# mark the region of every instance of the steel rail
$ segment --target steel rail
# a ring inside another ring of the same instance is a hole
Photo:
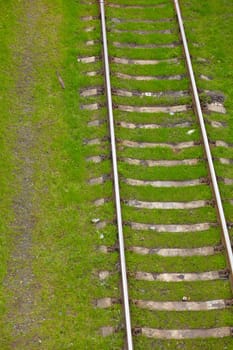
[[[204,120],[199,97],[193,69],[190,55],[181,13],[179,2],[178,0],[174,0],[174,3],[179,25],[180,32],[183,44],[186,62],[189,73],[194,102],[195,102],[195,107],[199,122],[206,155],[213,189],[218,213],[223,236],[223,242],[225,246],[227,254],[228,264],[230,272],[230,279],[233,290],[233,257],[231,243],[228,230],[224,212],[220,193],[218,185],[212,157],[207,134]]]
[[[130,310],[129,305],[128,286],[125,255],[124,241],[122,220],[121,205],[119,184],[119,180],[117,162],[116,143],[114,125],[113,108],[112,101],[111,88],[110,73],[108,53],[108,49],[106,29],[105,12],[104,0],[99,0],[100,10],[101,15],[102,37],[103,45],[105,78],[108,110],[109,122],[111,144],[112,158],[112,162],[114,181],[115,202],[116,208],[117,221],[118,235],[120,256],[121,276],[123,299],[125,322],[126,327],[127,349],[129,350],[133,350],[133,345],[131,323]]]

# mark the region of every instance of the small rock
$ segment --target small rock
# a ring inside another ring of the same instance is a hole
[[[100,219],[98,218],[94,218],[90,221],[94,224],[96,224],[100,222]]]
[[[195,129],[192,129],[188,131],[187,134],[190,135],[194,133],[195,131]]]
[[[152,93],[150,92],[145,92],[145,96],[149,96],[148,97],[152,96]]]
[[[202,74],[201,73],[200,78],[203,80],[209,81],[214,79],[213,78]]]
[[[112,299],[107,297],[108,298],[105,298],[97,299],[95,303],[96,305],[96,307],[104,309],[107,308],[111,307],[113,303],[112,304]]]
[[[223,124],[221,122],[215,121],[211,121],[211,126],[215,128],[219,128],[223,127]]]
[[[103,253],[108,253],[108,248],[105,246],[99,246],[98,250]]]
[[[183,296],[182,299],[183,302],[189,301],[190,299],[191,298],[187,296]]]
[[[101,335],[104,337],[106,337],[113,334],[114,332],[114,328],[109,326],[105,327],[102,327],[101,330]]]
[[[204,58],[200,57],[197,57],[197,62],[202,63],[208,63],[208,60]]]
[[[174,115],[174,112],[171,112],[168,114],[173,115]]]
[[[109,277],[109,272],[107,271],[101,271],[100,270],[99,275],[100,280],[104,280]]]
[[[115,23],[121,23],[121,20],[117,18],[112,18],[111,21]]]
[[[85,29],[86,32],[90,32],[94,30],[94,27],[89,27]]]
[[[102,234],[100,234],[100,239],[104,239],[104,235]]]

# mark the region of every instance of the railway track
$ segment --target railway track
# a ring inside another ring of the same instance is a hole
[[[99,7],[100,16],[87,16],[82,20],[101,26],[102,40],[87,40],[87,47],[101,46],[102,55],[80,57],[79,62],[85,64],[98,62],[102,64],[104,80],[102,84],[85,88],[80,92],[84,102],[81,107],[94,115],[89,125],[96,127],[103,125],[105,120],[95,117],[108,113],[109,142],[111,149],[112,175],[103,174],[88,181],[96,187],[112,181],[114,188],[114,198],[118,236],[115,246],[101,245],[100,251],[109,255],[116,250],[119,254],[122,292],[120,298],[110,295],[96,300],[96,306],[104,309],[113,307],[117,304],[122,304],[124,319],[125,348],[129,349],[162,348],[189,348],[190,342],[200,349],[203,340],[212,348],[219,348],[218,340],[232,337],[232,328],[229,321],[232,306],[233,262],[231,244],[211,152],[211,147],[228,146],[224,141],[207,139],[206,123],[212,127],[220,127],[218,123],[208,119],[208,113],[224,113],[224,105],[211,98],[214,94],[209,91],[203,91],[209,102],[201,105],[191,61],[178,0],[166,1],[105,2],[101,0],[97,3],[87,3],[92,7]],[[116,223],[107,217],[95,221],[98,230]],[[94,137],[86,141],[88,146],[102,145],[108,138]],[[110,156],[99,154],[88,158],[91,162],[103,164]],[[104,336],[109,336],[122,329],[105,325],[102,330]],[[107,198],[95,198],[95,205],[102,208],[111,201],[111,195]],[[102,281],[112,277],[113,271],[101,270],[98,276]],[[100,70],[87,70],[86,75],[90,77],[102,76]],[[86,27],[88,34],[96,30],[92,25]],[[225,183],[230,180],[222,178]],[[95,111],[103,111],[98,115]]]

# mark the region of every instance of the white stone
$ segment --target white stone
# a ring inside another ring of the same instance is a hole
[[[94,218],[90,221],[94,224],[96,224],[101,221],[100,220],[99,218]]]
[[[192,129],[188,131],[187,134],[190,135],[194,133],[195,131],[196,130]]]

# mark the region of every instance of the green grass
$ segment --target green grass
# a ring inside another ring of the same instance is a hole
[[[143,230],[137,231],[130,228],[131,227],[126,226],[124,232],[125,230],[125,236],[129,245],[132,246],[139,246],[155,248],[155,247],[166,248],[195,248],[203,246],[213,245],[214,246],[219,245],[220,241],[219,235],[220,231],[218,227],[213,227],[203,232],[194,232],[182,234],[183,233],[161,233],[155,232],[151,230]]]
[[[114,111],[114,115],[117,122],[122,120],[128,122],[126,121],[137,123],[145,124],[149,123],[161,125],[161,127],[165,124],[170,124],[187,122],[191,122],[196,125],[196,129],[197,127],[196,121],[191,111],[188,111],[184,113],[175,113],[171,117],[171,114],[165,113],[157,113],[129,112],[127,112],[121,111],[117,109]]]
[[[109,17],[126,18],[143,19],[157,19],[168,18],[172,17],[174,12],[172,6],[170,6],[170,3],[167,3],[165,7],[161,8],[158,9],[154,4],[150,7],[144,7],[143,11],[139,11],[139,9],[137,8],[124,8],[126,7],[118,8],[112,8],[108,7],[107,9],[107,13]]]
[[[223,199],[232,199],[233,195],[233,186],[231,185],[226,185],[221,182],[219,182],[219,186],[222,196]]]
[[[170,59],[178,57],[181,57],[182,53],[182,51],[180,47],[174,48],[158,48],[154,49],[140,48],[117,48],[113,46],[109,46],[109,54],[114,57],[126,57],[129,59],[136,59],[151,60],[149,59],[156,60],[163,60]]]
[[[210,189],[207,185],[203,185],[190,187],[186,187],[184,192],[178,191],[177,188],[154,188],[150,186],[139,187],[131,186],[121,183],[122,198],[127,199],[132,199],[136,198],[137,200],[152,201],[184,201],[199,200],[204,199],[206,200],[211,198],[211,194]],[[131,178],[135,178],[137,176],[133,175],[135,176]]]
[[[187,159],[192,158],[203,159],[203,156],[201,147],[195,146],[196,147],[192,147],[182,150],[178,150],[175,152],[171,149],[167,147],[168,148],[160,148],[162,147],[154,148],[147,148],[145,149],[137,148],[137,153],[135,156],[135,149],[133,148],[129,148],[125,147],[125,148],[120,150],[119,152],[119,156],[122,157],[127,157],[139,159],[158,160],[162,160],[166,159],[171,160],[176,160]]]
[[[100,67],[99,63],[91,65],[77,64],[77,57],[83,54],[90,54],[83,44],[84,35],[79,38],[77,34],[79,30],[79,15],[90,14],[90,8],[79,5],[74,1],[68,3],[60,0],[54,2],[40,2],[36,5],[46,9],[46,15],[37,22],[37,29],[42,39],[46,37],[47,45],[43,48],[42,57],[48,52],[47,60],[40,60],[40,64],[36,63],[34,94],[34,107],[36,111],[32,118],[33,127],[37,130],[38,144],[32,151],[35,159],[34,172],[34,200],[36,204],[35,227],[33,233],[33,270],[38,288],[36,305],[34,309],[35,317],[44,318],[36,325],[36,329],[31,326],[27,334],[28,341],[32,341],[29,349],[38,348],[38,342],[31,340],[38,336],[41,340],[40,349],[75,349],[104,348],[119,349],[124,341],[121,333],[105,339],[100,336],[99,327],[106,325],[119,326],[122,316],[120,305],[110,311],[94,309],[93,304],[94,299],[106,295],[106,289],[114,296],[119,297],[119,278],[117,277],[111,285],[103,286],[93,274],[96,266],[113,269],[118,259],[116,254],[107,257],[99,253],[97,248],[100,243],[113,244],[116,236],[115,227],[105,229],[105,243],[100,238],[100,234],[90,222],[96,214],[91,202],[93,195],[111,194],[113,185],[98,186],[98,191],[86,183],[89,176],[97,176],[103,169],[96,169],[85,161],[86,156],[92,153],[90,147],[83,144],[84,138],[102,137],[107,135],[107,126],[96,128],[88,128],[87,123],[90,119],[90,112],[79,110],[79,97],[76,91],[94,81],[103,84],[103,78],[97,77],[88,81],[82,72]],[[15,39],[16,18],[23,15],[25,3],[0,4],[5,17],[0,34],[2,46],[6,48],[1,64],[1,72],[8,72],[1,89],[4,93],[4,118],[1,122],[2,143],[4,168],[1,172],[2,196],[1,200],[2,212],[2,239],[1,280],[6,272],[6,260],[11,242],[9,238],[9,222],[12,216],[10,203],[12,196],[13,170],[12,159],[14,128],[9,129],[9,125],[16,122],[15,104],[13,98],[14,87],[17,77],[18,64],[12,70],[11,56],[15,51],[20,50],[20,35],[25,29],[22,25],[16,28],[18,33]],[[4,301],[7,297],[4,290],[1,294],[1,312],[0,342],[2,350],[10,349],[13,340],[12,325],[8,321],[9,310],[5,310]],[[62,91],[56,76],[56,68],[65,82],[66,89]],[[111,204],[105,212],[105,216],[114,216],[113,208]],[[107,114],[104,110],[93,112],[93,118]],[[35,51],[42,49],[40,40],[34,46]],[[108,160],[104,165],[104,170],[110,170]],[[92,7],[92,14],[96,13],[96,7]],[[103,152],[107,146],[103,144]]]
[[[156,21],[158,22],[151,23],[147,23],[143,22],[143,19],[136,19],[136,24],[137,22],[138,29],[134,29],[136,28],[135,23],[133,18],[129,19],[133,22],[126,21],[128,20],[124,18],[122,23],[117,23],[110,18],[109,20],[108,18],[108,27],[110,30],[113,29],[128,31],[140,30],[141,31],[152,31],[163,30],[167,30],[168,28],[174,30],[175,28],[175,23],[171,21],[172,22],[159,22],[159,20]],[[161,41],[166,40],[169,35],[164,36],[160,35]],[[120,34],[121,39],[122,37],[122,33],[116,33],[119,35]],[[114,36],[114,32],[109,35]],[[121,18],[117,18],[121,20],[123,19]],[[124,40],[125,43],[128,40]],[[113,38],[110,36],[111,40]]]
[[[189,142],[193,141],[198,143],[200,140],[199,130],[197,129],[189,136],[188,131],[192,128],[171,128],[167,128],[151,129],[135,129],[129,130],[124,128],[118,129],[117,137],[124,140],[129,140],[137,142],[142,142],[171,144],[175,145],[183,142]],[[141,122],[145,123],[143,119],[141,119]]]
[[[124,163],[119,163],[119,173],[127,179],[135,173],[134,169],[141,170],[137,172],[136,179],[143,180],[165,180],[163,181],[169,180],[180,181],[192,179],[196,179],[207,176],[207,172],[203,165],[189,166],[166,167],[161,167],[151,168],[141,166],[141,167],[131,165]]]
[[[152,14],[146,8],[139,20],[135,10],[107,8],[108,29],[113,30],[108,37],[111,56],[139,59],[160,59],[183,56],[179,47],[174,49],[164,49],[116,48],[111,45],[115,41],[142,45],[167,43],[179,40],[176,22],[143,23],[143,19],[152,19]],[[179,142],[192,140],[199,141],[200,137],[196,119],[188,113],[177,113],[171,116],[160,113],[128,113],[115,110],[116,121],[124,121],[144,124],[148,123],[163,124],[188,120],[194,124],[187,128],[172,128],[163,126],[159,129],[133,129],[117,128],[117,139],[125,140],[160,143]],[[192,300],[207,300],[221,295],[226,297],[231,295],[228,282],[216,281],[203,283],[201,288],[197,282],[176,284],[136,281],[130,279],[130,297],[154,300],[181,300],[183,295],[191,295]],[[132,321],[135,326],[149,325],[156,328],[179,328],[216,327],[222,325],[231,324],[231,310],[211,312],[192,312],[188,313],[143,311],[132,307]],[[210,257],[164,258],[155,255],[141,256],[128,251],[127,258],[129,271],[165,272],[184,271],[189,272],[214,270],[225,268],[225,258],[221,253]],[[159,233],[151,231],[134,230],[126,226],[124,230],[127,246],[137,245],[147,247],[197,247],[220,244],[219,227],[213,227],[207,231],[183,234]],[[123,220],[155,224],[211,222],[216,223],[216,212],[212,206],[193,210],[152,210],[131,208],[123,204]],[[210,189],[207,185],[182,188],[153,188],[149,186],[138,187],[126,185],[121,181],[121,195],[123,199],[134,199],[148,201],[184,201],[213,198]],[[129,165],[123,162],[119,162],[119,171],[122,179],[127,178],[153,180],[184,180],[207,176],[206,165],[203,159],[197,166],[151,167]],[[190,7],[187,0],[187,16],[191,19],[188,34],[196,76],[203,74],[215,77],[213,70],[214,58],[208,54],[211,49],[205,46],[197,47],[193,44],[199,40],[196,36],[199,21],[192,12],[197,14],[199,10],[208,22],[204,7],[209,9],[210,5],[200,4]],[[140,159],[168,159],[205,158],[200,146],[175,152],[167,148],[137,148],[123,147],[119,144],[119,158],[129,157]],[[186,77],[181,80],[167,80],[139,81],[126,79],[122,80],[112,75],[112,87],[141,92],[151,91],[188,90],[189,83]],[[148,66],[111,64],[111,71],[132,75],[165,76],[187,73],[182,59],[178,64],[169,64],[161,63],[152,67]],[[159,97],[161,98],[120,97],[114,96],[114,104],[145,106],[190,103],[188,98]],[[153,348],[165,349],[172,348],[197,349],[202,340],[186,341],[151,341],[139,336],[135,341],[136,349]],[[231,143],[231,129],[225,128],[217,129],[207,124],[207,130],[211,140],[225,140]],[[198,88],[223,92],[222,82],[211,81],[207,82],[198,78]],[[132,32],[136,30],[146,30],[165,29],[167,25],[175,30],[172,35],[151,34],[142,35]],[[216,169],[219,176],[232,177],[232,167],[222,165],[216,160]],[[209,121],[224,121],[230,126],[229,111],[225,116],[212,113],[204,116]],[[173,17],[173,8],[168,3],[153,19]],[[231,151],[222,147],[211,147],[215,157],[231,156]],[[207,339],[205,348],[214,348],[225,341]],[[231,198],[232,192],[231,186],[220,185],[225,197]],[[200,95],[201,103],[212,102],[205,92]],[[230,220],[232,205],[224,203],[227,216]],[[111,17],[126,20],[121,23],[111,21]],[[199,58],[207,58],[208,62],[200,64]],[[114,29],[129,31],[121,33],[114,33]],[[192,135],[186,134],[191,128],[196,130]],[[226,97],[226,108],[230,104]],[[210,26],[205,23],[204,30]],[[130,24],[126,19],[133,19]],[[231,343],[226,339],[227,346]]]
[[[157,311],[153,312],[142,309],[138,309],[134,306],[132,306],[132,310],[136,315],[137,319],[137,323],[135,325],[141,324],[145,324],[144,321],[151,328],[177,329],[190,328],[205,328],[206,323],[212,328],[225,326],[223,325],[231,326],[232,319],[231,318],[232,314],[231,310],[223,310],[207,311],[209,312],[202,311],[192,312],[192,316],[191,318],[189,312],[175,312],[177,311],[169,312]]]
[[[210,222],[216,223],[216,215],[215,211],[212,207],[208,207],[196,209],[188,210],[160,210],[156,209],[152,210],[144,209],[132,208],[125,206],[123,206],[124,213],[124,217],[126,221],[130,221],[142,223],[157,224],[193,224],[201,222]]]
[[[225,268],[225,259],[224,255],[220,254],[215,255],[206,257],[201,256],[189,257],[163,257],[152,255],[142,256],[132,252],[128,252],[127,256],[128,262],[128,267],[130,271],[134,272],[138,271],[142,271],[154,273],[169,273],[176,272],[180,273],[201,272],[219,270]]]
[[[185,66],[184,62],[181,60],[178,64],[174,64],[163,62],[153,66],[153,70],[151,69],[151,65],[132,65],[114,64],[116,63],[111,64],[111,71],[115,73],[115,71],[134,75],[138,75],[161,76],[165,76],[171,74],[171,75],[180,74],[184,74],[186,73]]]
[[[183,296],[189,296],[192,301],[196,301],[211,300],[220,299],[223,297],[227,299],[232,297],[230,293],[229,294],[228,282],[223,280],[221,281],[210,281],[178,283],[169,283],[156,281],[152,282],[144,281],[131,281],[130,285],[131,295],[132,299],[158,300],[163,301],[181,301]]]
[[[232,34],[232,19],[230,15],[232,8],[232,4],[226,1],[221,2],[217,0],[210,3],[209,2],[201,3],[196,1],[191,2],[183,0],[181,4],[185,19],[185,25],[189,41],[201,42],[201,46],[197,48],[195,47],[190,47],[192,57],[204,57],[208,59],[211,64],[203,65],[195,63],[194,67],[197,77],[200,73],[212,76],[213,81],[205,81],[198,79],[198,84],[199,88],[203,88],[211,90],[221,91],[225,96],[225,100],[224,105],[227,111],[227,115],[220,115],[214,114],[210,116],[212,120],[217,120],[226,121],[228,127],[219,129],[208,127],[208,131],[211,140],[223,140],[227,142],[231,142],[232,129],[233,125],[232,118],[233,107],[232,98],[233,94],[232,83],[232,48],[228,45],[229,39]],[[215,161],[217,175],[232,178],[233,174],[231,166],[224,166]],[[232,158],[232,150],[221,147],[212,147],[212,152],[215,157],[221,157]],[[232,186],[227,186],[220,183],[220,188],[223,198],[232,198]],[[226,215],[228,220],[232,221],[232,216],[230,208],[226,207]],[[208,25],[208,32],[205,31]]]
[[[44,16],[39,15],[36,30],[40,33],[38,41],[34,41],[35,64],[33,94],[35,111],[31,121],[37,136],[36,145],[31,151],[35,160],[33,180],[34,190],[33,206],[35,214],[35,226],[32,234],[33,242],[33,271],[37,288],[34,316],[40,321],[31,326],[27,334],[28,340],[41,339],[41,344],[35,341],[30,344],[30,349],[57,350],[74,349],[122,349],[125,333],[121,331],[103,339],[98,330],[103,326],[122,326],[123,314],[120,304],[105,310],[95,308],[93,303],[95,299],[109,296],[119,298],[121,294],[118,270],[119,256],[117,252],[107,254],[99,253],[99,245],[113,246],[117,240],[116,226],[111,221],[115,220],[115,210],[113,201],[98,208],[93,205],[93,200],[103,197],[112,199],[113,193],[111,179],[102,185],[89,186],[87,179],[111,173],[111,163],[108,158],[99,164],[87,163],[86,157],[102,154],[109,155],[108,138],[96,146],[85,145],[84,139],[109,137],[107,122],[98,127],[88,127],[87,122],[96,119],[106,119],[107,111],[105,107],[93,112],[81,110],[79,106],[97,101],[104,102],[104,96],[84,99],[78,95],[81,88],[104,85],[103,76],[87,77],[86,72],[102,69],[102,63],[87,64],[77,63],[77,57],[101,54],[100,46],[85,46],[85,40],[100,40],[100,26],[98,20],[82,22],[80,16],[98,15],[98,5],[82,5],[73,0],[68,2],[63,0],[47,1],[41,0],[36,4],[45,10]],[[0,64],[2,114],[0,133],[0,144],[2,151],[0,181],[1,194],[0,279],[4,280],[14,237],[10,224],[13,220],[12,199],[20,190],[15,180],[14,147],[17,140],[17,113],[23,107],[18,105],[18,97],[15,90],[20,64],[14,57],[22,58],[21,45],[27,28],[18,20],[24,15],[25,0],[20,2],[12,0],[8,3],[0,1],[2,20],[0,28],[1,57]],[[212,75],[214,79],[210,82],[197,79],[199,88],[219,90],[225,92],[227,112],[226,116],[208,115],[207,119],[227,121],[229,129],[217,130],[207,126],[211,139],[223,139],[230,142],[232,125],[232,60],[224,51],[225,47],[232,50],[228,44],[232,35],[231,20],[225,14],[233,7],[225,1],[220,12],[220,0],[204,2],[183,0],[182,4],[187,20],[187,33],[190,42],[201,40],[205,43],[199,48],[191,45],[196,74]],[[118,34],[109,33],[111,55],[143,59],[176,56],[181,54],[180,49],[116,49],[111,46],[111,41],[146,43],[168,43],[178,40],[176,22],[151,24],[129,23],[116,24],[110,21],[109,17],[140,20],[149,19],[172,18],[175,12],[169,1],[164,8],[127,9],[107,8],[108,28],[145,30],[176,28],[172,35],[122,33]],[[231,297],[228,281],[169,283],[135,281],[129,278],[130,297],[160,300],[181,300],[184,295],[189,295],[194,300],[204,300]],[[210,327],[231,325],[231,310],[190,313],[145,312],[132,307],[133,325],[170,328],[181,327]],[[226,264],[222,253],[209,257],[167,258],[155,256],[141,256],[127,251],[128,271],[174,272],[191,272],[224,269]],[[182,234],[158,233],[150,231],[137,231],[125,226],[126,246],[137,245],[148,247],[195,247],[220,244],[219,228],[215,227],[203,232]],[[190,210],[137,210],[123,205],[123,219],[151,223],[163,223],[209,221],[214,222],[216,218],[213,207]],[[173,188],[132,187],[121,182],[121,194],[123,199],[135,199],[149,201],[185,201],[211,198],[210,188],[206,185],[187,188],[181,191]],[[206,176],[206,165],[202,161],[196,167],[157,167],[149,168],[119,163],[120,176],[125,177],[147,179],[185,179]],[[135,349],[232,349],[232,339],[169,341],[149,340],[139,336],[135,338]],[[187,136],[188,128],[149,130],[128,130],[117,127],[117,138],[153,142],[171,142],[199,140],[199,132]],[[167,149],[119,149],[119,156],[143,159],[168,159],[203,158],[202,148],[198,146],[177,152]],[[163,123],[188,120],[195,124],[189,128],[198,128],[192,113],[167,114],[125,113],[115,110],[116,121],[125,120],[138,123]],[[140,66],[111,64],[111,71],[135,75],[156,75],[185,74],[185,66],[183,61],[176,65],[161,64],[154,66]],[[188,88],[187,78],[180,81],[160,81],[142,82],[121,80],[113,76],[112,81],[113,87],[144,91],[182,90]],[[14,335],[8,314],[16,310],[6,310],[5,300],[11,301],[3,287],[0,292],[0,349],[5,350],[11,349]],[[114,102],[125,104],[144,103],[148,105],[170,102],[166,99],[155,99],[120,98],[114,97]],[[218,175],[232,177],[232,166],[222,166],[216,162]],[[224,198],[233,199],[233,186],[219,185]],[[97,229],[90,221],[96,217],[111,222],[103,229]],[[233,158],[231,150],[212,147],[214,155]],[[109,270],[114,273],[108,280],[100,281],[96,273],[101,270]],[[65,90],[61,89],[56,76],[57,69],[65,82]],[[232,206],[224,202],[228,220],[232,219]],[[195,57],[207,57],[211,65],[198,63]],[[220,18],[225,16],[224,35],[222,39]],[[146,5],[158,4],[165,1],[147,0]],[[95,30],[91,32],[82,32],[88,26],[94,26]],[[134,0],[134,4],[146,4],[141,0]],[[124,0],[116,2],[125,4]]]
[[[192,102],[190,96],[182,97],[166,97],[168,96],[160,97],[141,97],[136,96],[128,97],[115,96],[113,100],[113,102],[117,105],[121,105],[142,106],[146,106],[144,105],[151,106],[169,106],[182,105],[186,105],[191,106]]]
[[[186,349],[198,350],[200,349],[207,350],[211,350],[215,348],[231,350],[232,348],[232,340],[228,337],[216,339],[202,339],[180,340],[162,340],[150,339],[140,336],[135,338],[135,347],[139,350],[144,350],[145,348],[152,349],[159,349],[163,350],[170,349],[177,349],[175,350]]]
[[[123,79],[121,80],[117,77],[113,76],[112,81],[114,88],[118,88],[125,89],[129,91],[135,90],[145,92],[151,92],[170,91],[174,90],[176,91],[183,90],[187,90],[188,88],[188,84],[186,79],[182,79],[181,81],[170,80],[172,81],[166,80],[139,81],[133,80]],[[123,64],[118,71],[125,74],[132,74],[127,72],[122,71]],[[138,75],[137,68],[135,68],[134,73],[132,73],[133,76]],[[158,70],[160,73],[165,71],[162,68]],[[152,76],[156,75],[155,74],[154,71],[153,69]],[[143,73],[142,73],[142,75],[147,75]],[[153,100],[153,104],[155,103]],[[147,66],[142,66],[145,67]]]
[[[113,244],[116,236],[115,227],[106,228],[104,232],[105,239],[100,241],[100,234],[89,221],[96,216],[97,211],[91,204],[92,194],[111,193],[111,186],[89,186],[85,180],[111,170],[109,161],[96,166],[85,162],[85,156],[92,154],[91,150],[96,147],[83,145],[83,139],[89,138],[103,137],[107,135],[107,124],[97,128],[87,128],[87,123],[90,119],[90,113],[95,118],[107,116],[104,109],[92,113],[85,111],[80,111],[79,106],[82,102],[77,93],[77,89],[92,84],[103,84],[102,77],[88,78],[83,75],[83,71],[99,69],[99,63],[91,65],[77,64],[75,57],[89,53],[96,54],[95,50],[87,51],[83,43],[84,37],[76,37],[79,26],[77,19],[81,9],[81,15],[90,15],[90,10],[78,5],[74,1],[71,3],[62,2],[62,8],[65,16],[61,27],[63,51],[63,72],[67,87],[61,100],[63,104],[61,108],[66,135],[62,139],[58,138],[55,142],[54,148],[55,152],[51,157],[51,167],[58,169],[51,178],[46,180],[46,183],[51,181],[51,191],[47,197],[40,214],[40,223],[37,229],[37,252],[43,252],[36,270],[42,280],[47,279],[48,283],[47,289],[52,289],[53,298],[50,304],[51,292],[45,293],[44,303],[50,305],[47,318],[42,327],[45,340],[45,348],[71,349],[106,348],[118,349],[122,343],[122,334],[120,333],[105,339],[99,336],[99,327],[106,325],[118,326],[122,316],[120,306],[116,306],[113,311],[100,310],[93,307],[93,300],[106,294],[106,288],[112,296],[119,297],[119,277],[110,285],[104,286],[98,282],[93,273],[96,267],[107,269],[110,265],[113,270],[118,257],[114,255],[106,257],[99,253],[97,249],[99,244]],[[112,217],[114,212],[111,204],[103,214],[103,217]],[[48,252],[45,248],[45,242],[52,248]],[[91,14],[96,14],[96,7],[92,6]],[[41,262],[46,273],[41,274]],[[61,156],[61,144],[65,156]],[[38,184],[43,187],[43,180]],[[102,147],[106,149],[105,142]],[[45,214],[48,220],[44,220]],[[45,134],[46,139],[49,134]]]

